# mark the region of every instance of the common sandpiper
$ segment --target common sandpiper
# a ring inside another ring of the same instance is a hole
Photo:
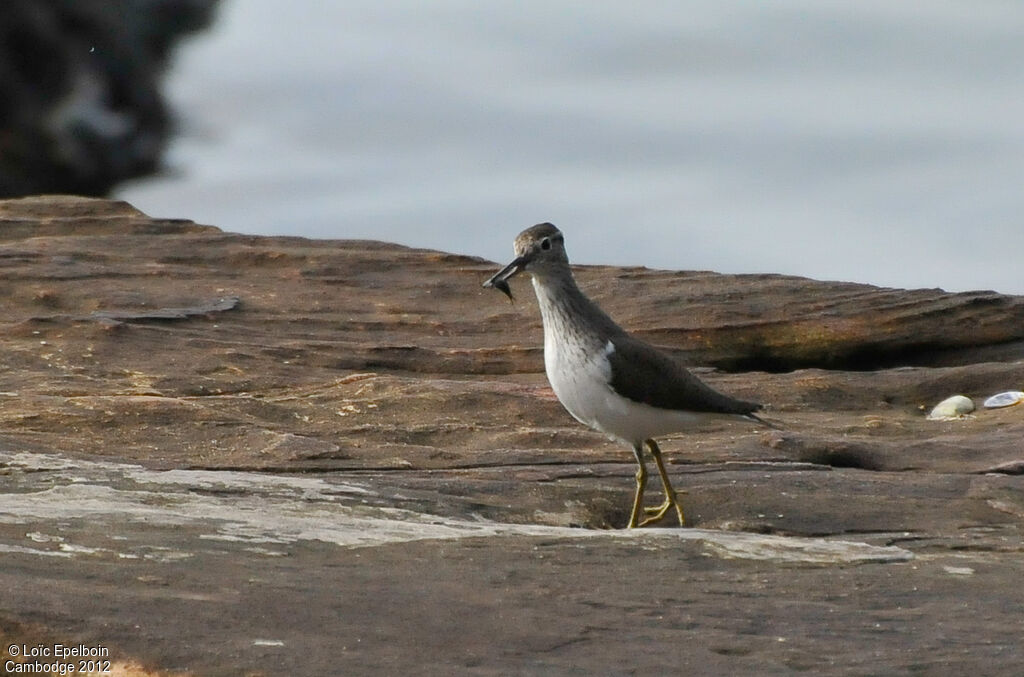
[[[544,356],[546,375],[559,401],[574,418],[588,426],[630,446],[638,464],[635,495],[628,526],[634,528],[662,520],[673,507],[681,525],[686,524],[679,498],[673,489],[655,437],[687,430],[704,419],[729,417],[764,423],[754,414],[762,405],[737,399],[710,388],[668,355],[628,334],[578,288],[570,268],[562,233],[551,223],[542,223],[522,231],[514,241],[515,258],[482,285],[495,288],[513,298],[507,280],[521,272],[530,273],[542,315],[544,334]],[[658,506],[644,507],[643,500],[647,476],[643,447],[649,449],[659,473],[666,500]]]

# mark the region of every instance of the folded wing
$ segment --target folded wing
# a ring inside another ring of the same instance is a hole
[[[627,335],[621,335],[610,339],[613,349],[607,353],[612,373],[612,387],[621,395],[631,400],[664,409],[674,409],[698,412],[749,415],[761,408],[760,404],[736,399],[715,390],[701,381],[673,359],[650,346]]]

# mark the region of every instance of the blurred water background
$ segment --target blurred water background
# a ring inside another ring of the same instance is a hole
[[[1024,291],[1024,3],[1008,2],[780,0],[659,2],[388,0],[357,2],[226,0],[212,29],[181,47],[167,87],[181,129],[162,176],[125,185],[117,194],[153,216],[184,217],[237,232],[383,240],[507,260],[517,231],[538,221],[552,221],[563,229],[573,261],[729,272],[775,272],[894,286]]]

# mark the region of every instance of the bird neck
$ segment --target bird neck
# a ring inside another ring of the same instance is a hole
[[[598,348],[602,348],[610,337],[623,331],[605,313],[578,288],[570,270],[566,266],[565,270],[533,272],[532,279],[542,316],[545,334],[545,343],[567,341],[591,344]]]

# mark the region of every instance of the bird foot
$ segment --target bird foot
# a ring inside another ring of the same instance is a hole
[[[646,515],[654,515],[656,519],[662,518],[673,503],[667,499],[660,505],[644,507],[643,510]]]
[[[670,508],[675,508],[679,521],[680,526],[685,526],[683,513],[677,497],[667,497],[663,503],[657,506],[643,507],[643,513],[648,516],[643,520],[638,522],[637,527],[642,527],[659,521],[665,518]]]

